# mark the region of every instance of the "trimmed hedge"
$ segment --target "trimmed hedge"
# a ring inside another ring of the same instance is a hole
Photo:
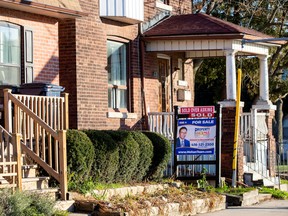
[[[95,149],[95,155],[93,164],[92,169],[92,177],[94,181],[99,182],[107,183],[111,183],[114,181],[114,177],[116,172],[118,168],[119,160],[119,148],[115,141],[111,138],[111,136],[106,133],[102,131],[94,130],[85,130],[87,131],[82,131],[89,137],[93,144]]]
[[[139,131],[132,131],[129,133],[131,133],[134,139],[139,145],[139,151],[140,153],[139,158],[140,158],[138,163],[137,168],[133,174],[132,179],[136,181],[142,181],[143,179],[146,175],[150,165],[151,165],[153,154],[153,145],[150,139],[141,132]]]
[[[94,158],[94,149],[93,145],[88,136],[84,133],[80,131],[74,130],[67,130],[67,168],[69,179],[69,181],[77,183],[79,183],[83,182],[89,178],[90,173],[92,165]]]
[[[162,178],[163,177],[163,173],[166,167],[171,156],[172,151],[170,142],[167,138],[160,134],[154,132],[150,132],[147,131],[143,132],[152,142],[154,147],[153,153],[154,153],[151,166],[150,165],[149,170],[145,178],[149,180],[158,180]]]
[[[113,131],[109,130],[111,131],[103,131],[106,133],[111,136],[118,145],[119,149],[119,163],[118,170],[115,174],[115,182],[125,182],[123,183],[131,182],[133,173],[137,167],[139,160],[139,146],[137,142],[133,139],[132,134],[127,131]]]

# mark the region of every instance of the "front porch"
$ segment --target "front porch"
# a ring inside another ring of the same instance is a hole
[[[146,50],[145,56],[151,53],[159,55],[163,53],[168,56],[172,56],[176,53],[184,53],[183,63],[190,59],[190,66],[194,68],[193,60],[207,58],[225,58],[226,62],[226,77],[225,100],[217,102],[222,109],[221,132],[221,155],[222,175],[231,179],[232,173],[232,166],[233,144],[235,129],[236,103],[236,91],[237,87],[236,78],[236,58],[251,57],[256,57],[259,61],[259,95],[258,99],[251,108],[251,113],[247,114],[243,112],[243,102],[240,103],[241,123],[241,135],[238,154],[237,178],[240,182],[244,180],[244,172],[249,172],[252,168],[265,177],[275,177],[276,157],[276,145],[272,130],[272,120],[275,114],[276,106],[273,105],[269,97],[269,82],[268,65],[269,51],[271,47],[276,47],[283,43],[282,41],[273,41],[272,37],[257,31],[239,26],[208,15],[199,13],[175,16],[171,16],[163,20],[143,33],[142,38],[146,46]],[[170,96],[170,110],[166,113],[155,113],[156,110],[152,109],[148,114],[149,124],[149,129],[155,131],[160,132],[171,140],[173,140],[173,125],[173,113],[172,107],[177,106],[184,107],[194,106],[193,96],[187,100],[181,101],[175,100],[177,87],[174,83],[181,82],[172,69],[169,78],[171,77]],[[257,125],[259,116],[263,115],[266,126],[264,131]],[[190,88],[195,85],[194,81],[185,80]],[[185,167],[182,169],[187,169],[190,173],[194,168]],[[192,70],[190,76],[194,77],[196,72]],[[251,119],[245,124],[245,119]]]

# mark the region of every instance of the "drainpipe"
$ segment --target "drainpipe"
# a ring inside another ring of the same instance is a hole
[[[141,94],[142,102],[143,104],[141,109],[142,113],[142,117],[144,117],[144,126],[147,130],[148,128],[148,118],[146,104],[144,84],[144,62],[145,46],[143,39],[139,38],[140,48],[140,69],[141,87]]]

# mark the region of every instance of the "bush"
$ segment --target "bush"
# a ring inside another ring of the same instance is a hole
[[[44,194],[30,193],[26,192],[22,192],[16,191],[13,195],[11,190],[1,190],[0,193],[0,215],[3,216],[25,216],[29,215],[34,216],[54,216],[56,212],[54,209],[55,201],[48,197]],[[65,215],[64,211],[62,214],[56,214],[59,215]]]
[[[105,131],[105,133],[109,134],[116,142],[119,148],[119,161],[118,170],[115,174],[115,182],[122,182],[126,183],[131,181],[132,179],[132,175],[134,172],[138,164],[139,160],[139,146],[137,142],[133,139],[132,134],[127,131]]]
[[[138,163],[137,168],[134,173],[132,177],[132,179],[138,181],[142,181],[144,177],[145,177],[150,165],[151,165],[153,154],[153,145],[150,139],[141,132],[137,131],[131,131],[133,137],[136,142],[138,143],[139,147],[139,158],[140,158]]]
[[[145,178],[149,180],[158,180],[162,178],[163,177],[163,173],[167,165],[169,160],[171,157],[171,153],[172,151],[170,142],[167,138],[160,134],[154,132],[150,132],[146,131],[144,132],[143,132],[152,142],[154,148],[153,149],[153,154],[152,163]]]
[[[109,183],[113,182],[115,174],[118,168],[119,160],[119,148],[116,143],[111,137],[111,136],[107,134],[102,131],[92,130],[88,130],[86,131],[82,131],[89,137],[92,142],[94,146],[95,151],[95,155],[93,164],[92,169],[92,177],[94,181],[99,182],[105,183]]]
[[[69,185],[71,181],[77,184],[80,184],[89,178],[90,173],[95,154],[94,151],[94,147],[91,141],[88,136],[84,133],[80,131],[74,130],[68,130],[67,133],[67,168],[69,179]]]

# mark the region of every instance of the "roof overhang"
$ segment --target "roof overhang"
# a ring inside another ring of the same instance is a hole
[[[146,48],[146,52],[185,52],[187,58],[194,58],[217,57],[221,57],[225,56],[225,51],[230,50],[235,50],[237,55],[255,56],[256,55],[269,55],[269,48],[272,46],[280,46],[275,44],[263,43],[249,43],[243,44],[243,38],[238,39],[216,38],[196,38],[198,39],[193,38],[171,39],[166,38],[165,40],[159,39],[154,38],[153,40],[145,40]]]
[[[165,36],[167,35],[157,36],[153,36],[145,37],[144,35],[143,39],[144,41],[163,40],[191,40],[208,39],[206,40],[213,39],[241,39],[245,36],[242,34],[210,34],[192,35],[187,35],[183,34],[185,35],[171,35]]]
[[[35,2],[31,1],[16,0],[12,1],[6,0],[1,0],[0,3],[0,7],[12,9],[16,10],[21,11],[29,12],[30,13],[43,15],[60,19],[71,18],[75,18],[88,15],[87,14],[81,11],[79,11],[73,10],[61,7],[58,7],[40,3]]]

